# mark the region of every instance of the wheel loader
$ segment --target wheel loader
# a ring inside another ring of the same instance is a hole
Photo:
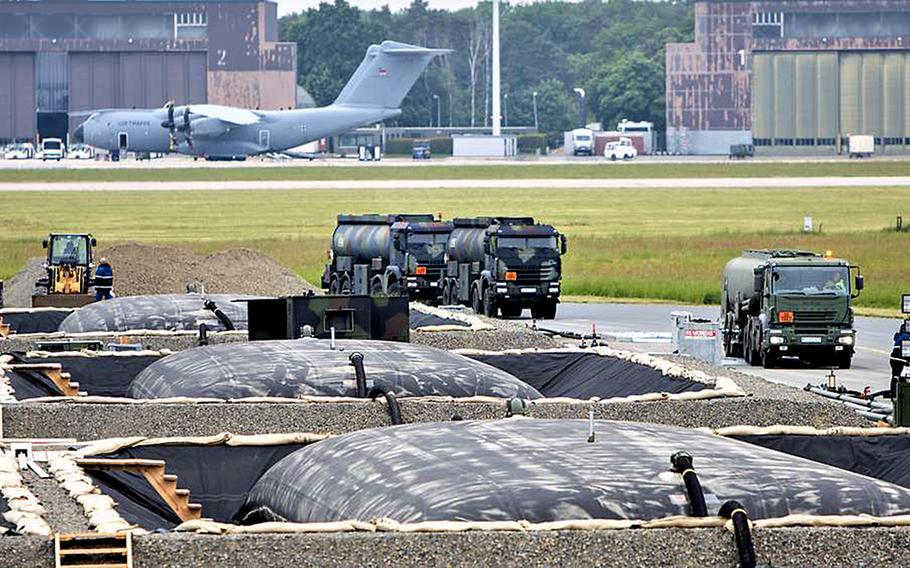
[[[42,243],[48,254],[44,265],[47,275],[36,282],[36,290],[32,297],[32,307],[80,307],[93,302],[96,296],[89,290],[93,285],[93,250],[96,245],[96,239],[90,234],[71,234],[53,233]]]

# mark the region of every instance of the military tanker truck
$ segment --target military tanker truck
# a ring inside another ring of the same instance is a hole
[[[439,283],[445,266],[445,250],[447,238],[452,228],[451,223],[436,221],[432,214],[369,214],[365,215],[339,215],[331,243],[330,258],[322,277],[322,286],[333,294],[408,295],[412,299],[436,303],[440,295]]]
[[[561,255],[566,252],[566,238],[550,225],[538,224],[531,217],[481,217],[454,219],[446,250],[446,274],[441,285],[443,303],[471,305],[476,312],[495,318],[500,311],[504,317],[518,317],[524,308],[530,308],[534,317],[540,319],[555,319],[560,292],[561,276]]]
[[[811,364],[822,366],[850,367],[855,345],[854,317],[851,302],[863,288],[863,278],[858,268],[843,260],[810,252],[794,250],[748,250],[726,264],[723,275],[722,315],[724,347],[727,356],[742,356],[753,366],[773,367],[784,357],[797,357]]]

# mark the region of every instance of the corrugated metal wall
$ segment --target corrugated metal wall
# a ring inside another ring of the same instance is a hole
[[[910,138],[910,52],[805,52],[801,53],[755,53],[753,60],[753,130],[757,145],[796,146],[825,146],[833,144],[837,135],[870,134],[877,138],[876,144],[906,145]]]
[[[72,111],[78,111],[105,108],[159,108],[169,100],[173,100],[178,104],[206,102],[207,74],[205,53],[85,53],[75,52],[70,54],[70,94]]]
[[[34,53],[0,53],[0,140],[15,140],[30,139],[34,134],[36,127],[36,98],[34,59]]]

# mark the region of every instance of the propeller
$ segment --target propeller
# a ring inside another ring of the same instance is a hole
[[[193,143],[191,135],[190,109],[187,105],[184,109],[183,119],[184,123],[183,129],[186,141],[189,147],[191,148],[193,147]]]
[[[174,101],[168,101],[165,105],[167,112],[167,121],[162,122],[161,126],[168,129],[169,133],[169,149],[173,149],[176,144],[176,128],[174,112]]]

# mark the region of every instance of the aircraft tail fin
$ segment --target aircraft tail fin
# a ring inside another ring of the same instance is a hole
[[[377,107],[388,109],[397,109],[406,95],[429,63],[435,56],[451,52],[451,50],[425,48],[392,41],[385,41],[378,45],[370,46],[364,59],[336,99],[333,105]]]

